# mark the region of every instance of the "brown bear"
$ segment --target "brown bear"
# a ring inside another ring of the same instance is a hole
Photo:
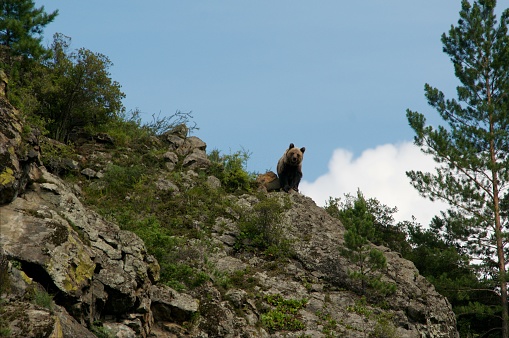
[[[288,148],[285,152],[283,156],[279,160],[277,166],[277,171],[279,178],[281,188],[287,193],[291,189],[298,191],[298,187],[302,176],[302,167],[303,155],[305,151],[305,147],[300,148],[296,148],[292,142]]]

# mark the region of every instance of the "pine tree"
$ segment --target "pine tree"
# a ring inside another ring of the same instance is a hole
[[[509,184],[509,40],[508,32],[509,10],[502,11],[499,24],[495,13],[496,0],[467,1],[463,0],[458,24],[442,35],[443,50],[450,58],[454,66],[456,76],[461,83],[457,88],[457,99],[446,99],[442,91],[425,84],[425,95],[429,103],[448,125],[435,127],[427,125],[423,114],[407,110],[407,116],[410,126],[416,133],[415,142],[425,153],[430,154],[438,164],[435,174],[416,171],[406,172],[412,184],[423,196],[448,202],[451,207],[443,217],[457,229],[458,238],[469,251],[472,257],[481,261],[484,273],[496,281],[492,291],[500,293],[502,312],[502,337],[508,338],[508,316],[506,270],[507,264],[505,247],[509,234],[507,230],[509,218],[501,209],[501,201],[507,199]]]
[[[344,237],[344,247],[340,251],[342,255],[349,258],[356,266],[355,270],[349,271],[349,276],[354,280],[360,281],[360,290],[362,295],[366,295],[368,286],[372,292],[370,297],[381,296],[385,296],[394,292],[397,289],[395,285],[381,280],[383,270],[387,268],[387,262],[383,252],[373,247],[370,243],[376,236],[375,217],[369,210],[368,203],[359,189],[355,200],[347,196],[347,201],[339,208],[338,199],[335,206],[329,205],[329,211],[335,207],[337,211],[337,216],[342,222],[346,230]]]
[[[41,45],[43,28],[48,24],[53,21],[58,14],[58,10],[48,14],[44,12],[44,5],[40,8],[36,8],[33,0],[2,0],[0,3],[0,45],[4,46],[8,48],[8,57],[15,56],[22,56],[36,59],[47,54],[47,50]]]

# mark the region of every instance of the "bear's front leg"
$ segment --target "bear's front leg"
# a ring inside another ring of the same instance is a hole
[[[299,191],[298,188],[299,185],[302,177],[303,176],[301,172],[296,172],[294,176],[291,183],[291,188],[297,192]]]
[[[280,185],[282,189],[286,192],[289,192],[290,188],[291,188],[289,184],[289,180],[287,176],[285,175],[280,175]]]

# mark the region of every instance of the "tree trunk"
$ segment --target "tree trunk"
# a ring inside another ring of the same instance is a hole
[[[502,338],[509,338],[508,326],[509,318],[507,298],[507,287],[506,278],[505,259],[504,255],[502,234],[500,220],[500,216],[498,208],[498,205],[495,205],[495,212],[496,214],[495,219],[497,248],[497,252],[499,268],[499,274],[501,293],[502,317]]]
[[[490,115],[490,133],[491,137],[490,144],[490,159],[492,166],[493,201],[494,212],[495,230],[498,264],[500,289],[501,295],[502,317],[502,338],[509,338],[508,326],[509,324],[509,315],[507,299],[506,267],[504,251],[504,244],[501,221],[499,193],[499,184],[497,168],[497,162],[495,150],[494,135],[494,126],[493,117]],[[488,90],[488,102],[492,101],[491,100],[490,92]]]

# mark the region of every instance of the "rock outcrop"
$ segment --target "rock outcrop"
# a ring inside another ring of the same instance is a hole
[[[201,266],[210,278],[194,289],[180,292],[160,283],[160,266],[139,237],[106,220],[83,204],[79,184],[66,182],[40,165],[37,143],[24,135],[21,120],[13,108],[4,101],[0,109],[0,157],[2,162],[0,185],[0,278],[0,327],[6,325],[12,337],[92,337],[99,336],[132,337],[352,337],[457,338],[455,317],[450,305],[418,271],[413,264],[386,248],[378,246],[389,262],[382,280],[396,285],[396,291],[380,300],[381,306],[365,302],[355,281],[347,273],[356,267],[339,252],[343,245],[344,227],[309,198],[298,193],[269,192],[258,195],[228,195],[228,208],[223,215],[211,220],[197,219],[193,221],[194,230],[213,224],[208,237],[182,240],[179,250],[201,258]],[[210,166],[205,143],[197,137],[188,137],[185,125],[152,140],[162,165],[161,173],[153,178],[153,187],[167,198],[172,198],[201,183],[213,190],[221,187],[220,180],[211,175],[200,181],[198,172]],[[291,254],[277,261],[253,251],[238,249],[246,240],[241,229],[243,216],[256,214],[258,205],[267,197],[286,207],[273,234],[283,240]],[[81,158],[68,168],[84,180],[100,186],[112,158],[107,149],[114,140],[104,135],[100,138],[108,141],[90,145],[83,142]],[[302,302],[292,315],[299,321],[291,330],[282,329],[268,316],[277,306],[267,299],[275,297]],[[271,192],[277,178],[269,175],[259,183]],[[182,170],[177,184],[168,173],[175,170]]]
[[[276,273],[263,269],[254,273],[253,277],[257,282],[261,295],[280,294],[289,299],[307,299],[309,304],[298,312],[306,327],[306,332],[288,336],[297,337],[301,334],[312,337],[326,337],[324,326],[333,327],[333,332],[340,337],[365,337],[384,329],[393,332],[386,337],[416,338],[421,337],[458,337],[455,317],[450,305],[446,299],[435,291],[434,287],[423,277],[418,272],[413,263],[384,247],[377,247],[387,258],[388,267],[382,280],[396,285],[396,292],[383,299],[384,310],[368,305],[364,305],[358,289],[358,283],[349,277],[348,271],[355,270],[355,266],[339,253],[343,243],[344,228],[338,220],[333,218],[320,208],[309,198],[297,193],[288,194],[282,193],[271,193],[283,203],[286,197],[291,199],[291,208],[284,215],[281,225],[281,235],[292,243],[291,248],[294,252],[294,258],[284,265],[278,264]],[[225,272],[243,271],[265,266],[267,262],[257,257],[232,257],[223,251],[209,258],[219,270]],[[244,309],[247,318],[256,317],[255,299],[239,290],[231,290],[226,299],[233,298],[229,305],[237,309]],[[225,224],[224,220],[219,220],[214,233],[215,239],[222,242],[224,246],[233,248],[232,243],[237,243],[235,237],[240,236],[239,229],[233,224]],[[251,196],[245,195],[236,202],[244,207],[245,213],[253,213],[255,205],[260,202]],[[232,337],[242,332],[231,328]],[[387,324],[384,318],[391,318],[390,322],[395,324]]]
[[[154,319],[152,305],[166,318],[175,318],[176,322],[187,320],[197,311],[197,301],[189,297],[175,305],[175,298],[183,299],[176,291],[155,285],[159,278],[159,267],[157,261],[147,253],[144,245],[140,238],[131,232],[120,230],[118,226],[105,220],[83,206],[73,191],[58,178],[42,169],[40,180],[32,183],[30,189],[25,192],[23,198],[18,198],[0,209],[0,245],[4,254],[11,260],[18,262],[19,266],[11,266],[11,274],[26,276],[17,280],[13,301],[25,298],[31,284],[43,286],[46,291],[55,295],[54,302],[63,315],[68,312],[71,316],[64,316],[70,324],[76,321],[86,327],[93,327],[96,321],[103,321],[105,326],[124,325],[141,337],[149,336]],[[59,316],[53,316],[41,309],[37,309],[42,316],[46,315],[47,327],[60,331]],[[25,313],[31,309],[24,303],[18,307],[26,309],[17,312]],[[18,318],[13,318],[12,323],[15,333]]]
[[[34,164],[39,162],[39,152],[38,143],[35,134],[28,129],[23,129],[23,123],[20,112],[13,108],[7,100],[0,94],[0,205],[11,202],[23,191],[30,178],[29,176],[34,174]]]

